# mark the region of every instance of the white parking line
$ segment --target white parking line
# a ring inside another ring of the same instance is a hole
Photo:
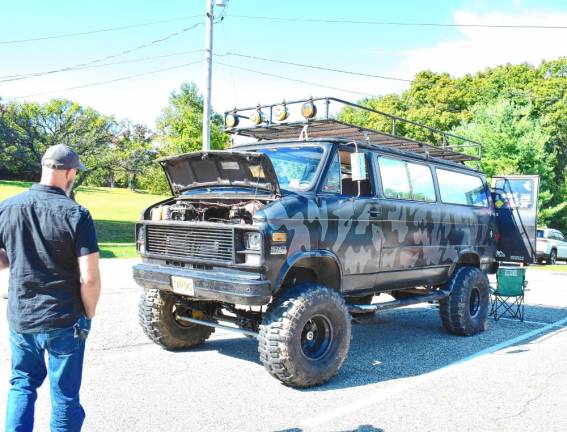
[[[563,328],[566,326],[564,325],[558,325],[554,323],[550,323],[538,321],[528,320],[524,320],[523,323],[538,325],[544,326],[549,325],[553,325],[551,326],[559,328]],[[519,322],[519,320],[518,319],[502,317],[503,318],[499,318],[499,320],[503,320],[510,321]]]
[[[356,400],[344,406],[332,408],[328,411],[302,422],[302,427],[315,428],[323,424],[327,423],[388,399],[396,395],[408,390],[417,385],[442,375],[448,372],[452,369],[467,362],[482,356],[496,352],[555,328],[560,327],[567,323],[567,317],[546,325],[484,349],[441,368],[431,372],[415,377],[399,379],[395,382],[385,389],[381,389],[377,392],[365,398]]]

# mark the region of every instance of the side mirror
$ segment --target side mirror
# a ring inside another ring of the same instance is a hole
[[[362,181],[368,179],[368,175],[366,167],[365,153],[356,152],[350,154],[351,165],[352,173],[352,181]]]

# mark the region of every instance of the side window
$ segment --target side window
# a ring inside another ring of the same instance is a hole
[[[350,156],[352,152],[345,150],[340,150],[334,158],[325,182],[322,187],[322,192],[327,192],[336,193],[348,196],[359,196],[364,197],[373,195],[370,180],[356,181],[352,181],[352,170]],[[366,156],[367,173],[368,171],[368,157]]]
[[[341,167],[339,157],[337,153],[334,158],[331,166],[328,172],[326,180],[322,188],[323,193],[324,192],[336,193],[341,194]]]
[[[436,201],[435,189],[431,170],[428,166],[417,164],[407,163],[408,173],[409,173],[412,199],[422,201]]]
[[[468,205],[479,207],[488,207],[488,199],[485,186],[480,177],[437,168],[436,170],[441,196],[441,200],[445,203]]]
[[[411,199],[411,192],[410,185],[405,164],[405,162],[399,160],[380,157],[378,159],[384,195],[388,198]]]

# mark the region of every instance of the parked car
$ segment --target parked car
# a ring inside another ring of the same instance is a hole
[[[537,231],[536,250],[536,254],[538,262],[554,265],[559,260],[567,260],[567,241],[564,235],[558,230],[550,228],[538,228]]]
[[[167,349],[186,349],[202,344],[216,328],[235,331],[257,339],[260,360],[270,374],[291,387],[308,387],[323,383],[337,373],[349,352],[352,316],[431,301],[439,301],[440,320],[448,332],[465,337],[486,330],[489,304],[488,273],[496,272],[498,243],[497,212],[484,173],[461,162],[476,159],[468,154],[354,126],[330,119],[284,123],[286,107],[273,111],[266,118],[257,106],[251,114],[224,114],[228,131],[261,140],[224,151],[202,151],[159,160],[171,187],[172,197],[147,208],[136,228],[136,244],[142,262],[134,267],[134,279],[144,289],[139,306],[140,323],[148,338]],[[397,300],[372,304],[374,295],[389,293]],[[255,121],[256,126],[235,129],[239,116]],[[316,111],[310,100],[301,107],[307,120]]]

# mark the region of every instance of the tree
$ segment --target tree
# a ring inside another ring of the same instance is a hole
[[[157,129],[158,153],[159,157],[164,157],[202,150],[202,127],[203,97],[199,94],[197,86],[193,83],[183,83],[179,90],[171,93],[169,104],[162,112],[157,121]],[[144,186],[151,191],[158,193],[165,193],[169,190],[165,176],[159,166],[154,166],[143,179]],[[213,113],[211,119],[211,145],[213,149],[224,149],[229,141],[228,137],[223,131],[223,119],[221,115]]]
[[[154,133],[145,126],[141,125],[126,125],[125,129],[120,135],[112,146],[111,154],[112,160],[113,174],[117,172],[125,177],[127,185],[131,190],[135,190],[137,186],[137,178],[142,175],[148,170],[156,156],[156,152],[153,147],[153,143]]]
[[[80,155],[83,162],[93,171],[100,168],[101,158],[118,130],[118,123],[111,117],[102,115],[91,108],[81,106],[74,102],[61,99],[55,99],[43,104],[13,102],[3,106],[0,112],[0,176],[25,180],[38,180],[41,169],[41,158],[47,147],[56,144],[65,144],[70,146]],[[77,186],[84,181],[88,173],[83,173],[78,177]]]

